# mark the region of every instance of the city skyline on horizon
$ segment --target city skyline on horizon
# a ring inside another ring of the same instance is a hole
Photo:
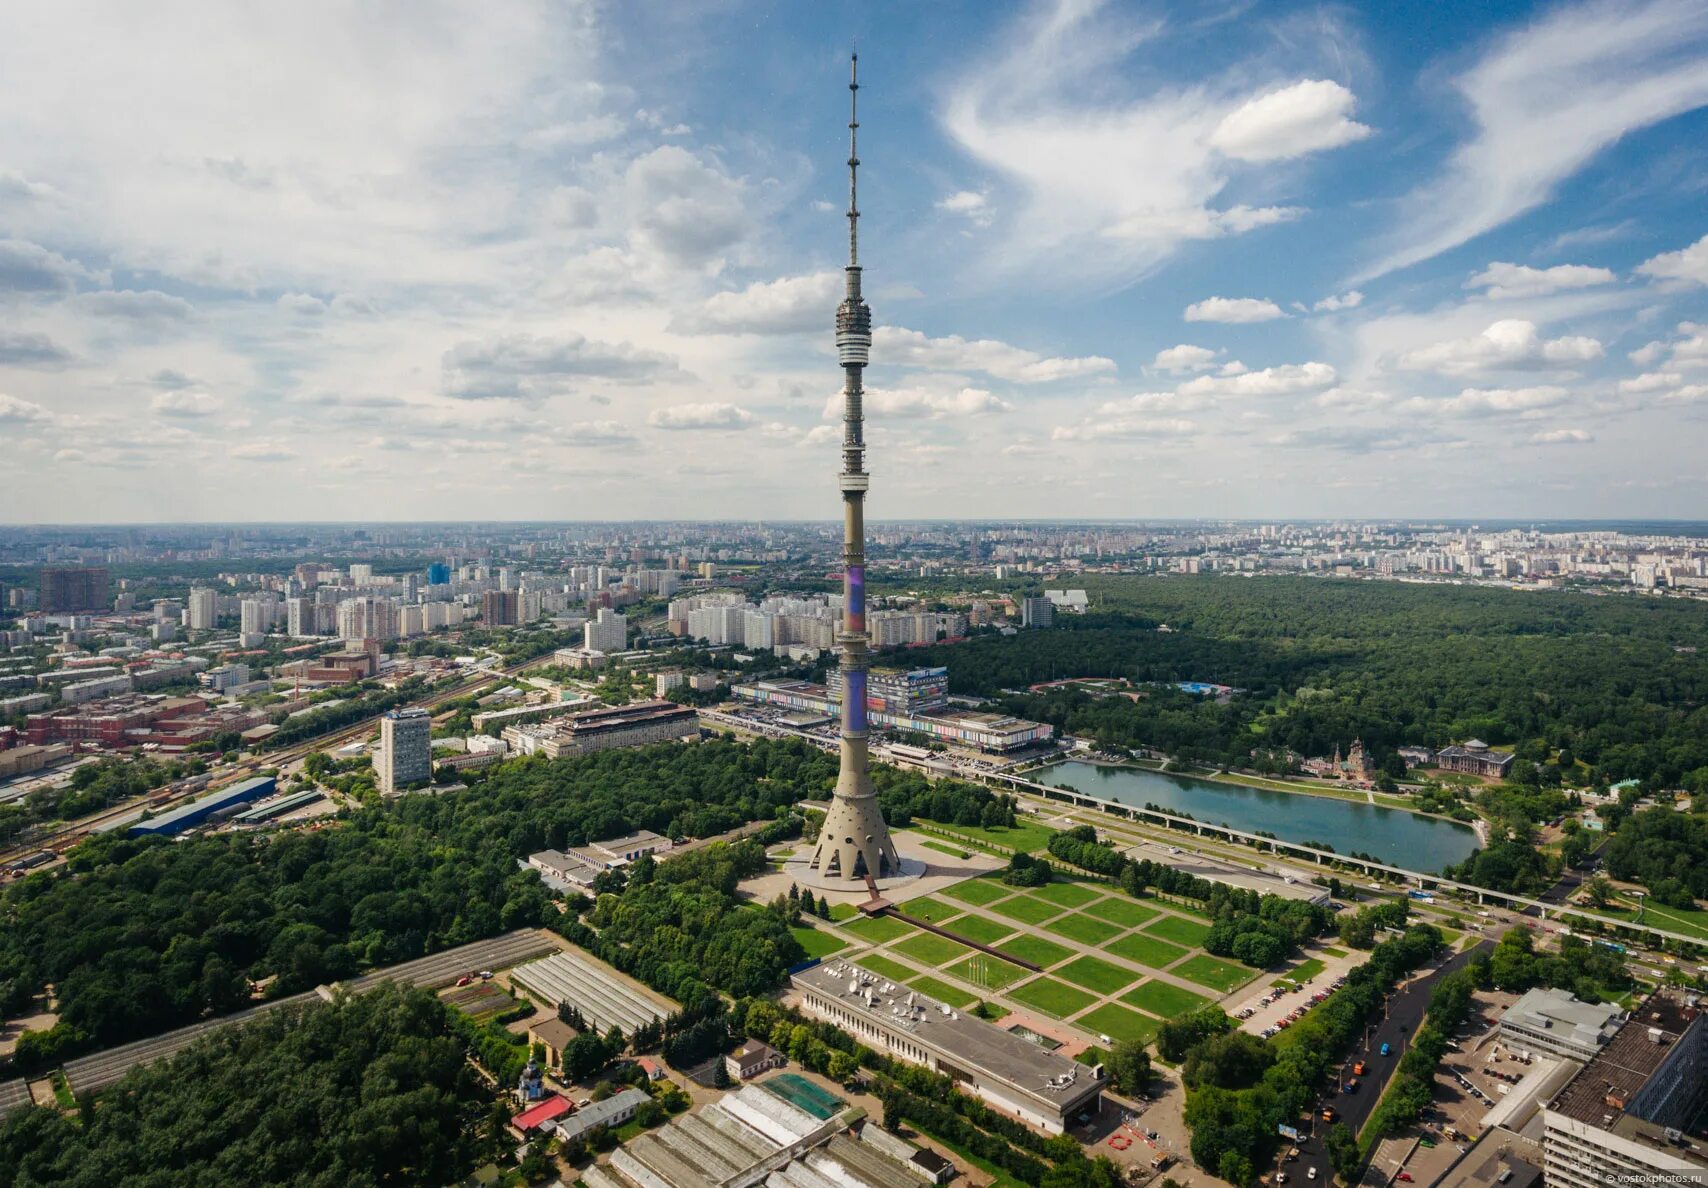
[[[518,2],[496,17],[446,11],[404,29],[370,16],[205,14],[193,44],[181,19],[78,21],[45,10],[0,16],[0,62],[18,83],[0,103],[0,460],[18,527],[55,525],[194,524],[210,498],[247,505],[246,523],[798,522],[834,470],[840,398],[825,379],[840,270],[837,78],[856,34],[864,54],[877,323],[869,383],[873,522],[1369,521],[1691,523],[1708,516],[1699,456],[1708,399],[1708,238],[1699,208],[1708,173],[1692,146],[1708,134],[1708,10],[1690,2],[1450,4],[1349,14],[1266,2],[1212,8],[1069,0],[834,13],[743,2],[697,12]],[[86,55],[75,89],[55,67]]]

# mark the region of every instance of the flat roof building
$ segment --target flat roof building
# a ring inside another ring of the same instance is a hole
[[[1098,1108],[1105,1082],[1102,1066],[1092,1067],[1045,1049],[1013,1033],[952,1008],[905,986],[897,985],[851,962],[828,961],[790,976],[804,1010],[897,1057],[943,1073],[999,1111],[1052,1133],[1064,1133],[1069,1119],[1083,1110]]]
[[[923,681],[910,687],[906,680],[893,681],[894,698],[880,698],[876,709],[869,694],[867,720],[880,726],[926,735],[950,745],[992,753],[1020,751],[1048,741],[1054,734],[1054,726],[1007,715],[944,706],[938,709],[909,711],[907,705],[930,700],[930,683]],[[747,700],[821,714],[840,714],[840,692],[828,686],[790,678],[776,678],[735,685],[732,692]],[[917,670],[924,674],[937,670]]]
[[[1236,888],[1324,905],[1329,903],[1331,895],[1328,889],[1292,876],[1259,869],[1153,842],[1143,842],[1128,847],[1122,852],[1130,859],[1165,865],[1205,880]]]
[[[215,816],[273,794],[276,789],[276,778],[264,775],[222,788],[160,815],[131,823],[128,831],[130,835],[172,836],[206,822]]]
[[[1501,1017],[1498,1028],[1501,1039],[1513,1048],[1530,1052],[1560,1056],[1583,1063],[1591,1061],[1618,1030],[1624,1018],[1624,1012],[1616,1005],[1583,1003],[1567,991],[1554,988],[1534,988],[1525,992]]]
[[[677,1003],[639,984],[586,952],[574,947],[516,968],[511,975],[514,984],[542,1005],[552,1008],[565,1004],[575,1008],[589,1024],[602,1034],[615,1024],[628,1036],[644,1024],[663,1020],[681,1011]]]
[[[659,699],[586,711],[548,722],[506,727],[502,735],[515,753],[523,755],[539,752],[551,758],[581,755],[601,750],[677,741],[699,733],[699,719],[694,709]]]

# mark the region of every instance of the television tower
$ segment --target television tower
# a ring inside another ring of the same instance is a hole
[[[853,883],[902,873],[902,864],[881,813],[869,771],[867,700],[869,637],[866,629],[863,506],[870,479],[864,468],[863,409],[863,374],[871,346],[871,313],[862,296],[857,240],[857,90],[857,53],[851,59],[850,95],[849,262],[845,269],[845,296],[836,313],[836,345],[844,376],[844,433],[840,482],[845,518],[843,623],[837,639],[843,682],[840,737],[840,773],[810,866],[824,878],[841,878]]]

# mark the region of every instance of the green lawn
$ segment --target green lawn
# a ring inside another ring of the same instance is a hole
[[[1300,963],[1285,973],[1274,985],[1283,982],[1295,982],[1302,983],[1322,973],[1325,968],[1325,964],[1321,959],[1311,958]]]
[[[1028,961],[1041,967],[1048,967],[1073,955],[1070,949],[1047,939],[1029,934],[1022,934],[995,946],[1001,951],[1024,961]]]
[[[1046,848],[1050,837],[1057,831],[1035,823],[1023,822],[1013,827],[993,827],[958,825],[939,822],[927,822],[939,829],[969,838],[973,841],[1025,852],[1041,851]]]
[[[1061,914],[1063,909],[1058,906],[1022,894],[992,905],[990,911],[1030,924],[1040,924]]]
[[[1210,926],[1196,921],[1165,915],[1145,927],[1145,931],[1150,934],[1190,948],[1199,947],[1210,932]]]
[[[969,859],[974,851],[954,846],[945,842],[925,839],[922,834],[921,844],[925,847],[944,854],[960,859]]]
[[[1326,957],[1341,958],[1347,956],[1348,952],[1347,950],[1329,946],[1325,946],[1320,950]]]
[[[1064,1018],[1096,1002],[1096,996],[1046,976],[1042,976],[1005,993],[1008,998],[1032,1007],[1043,1013],[1059,1018]]]
[[[1099,898],[1102,893],[1082,883],[1057,881],[1031,891],[1027,894],[1067,908],[1076,908]]]
[[[1106,952],[1154,969],[1163,968],[1185,956],[1188,950],[1153,937],[1142,931],[1129,934],[1105,946]]]
[[[1046,930],[1085,944],[1100,945],[1117,936],[1124,930],[1118,926],[1086,915],[1074,913],[1044,925]]]
[[[970,950],[965,946],[934,934],[921,933],[891,946],[891,951],[931,966],[938,966],[967,954]]]
[[[1171,969],[1171,973],[1214,989],[1225,992],[1253,978],[1253,972],[1249,967],[1207,955],[1198,955]]]
[[[840,926],[843,930],[873,944],[879,944],[917,932],[912,926],[889,917],[865,917],[851,920]]]
[[[975,953],[967,958],[947,967],[943,972],[969,984],[987,990],[998,990],[1029,975],[1030,971],[985,954]]]
[[[831,931],[805,926],[798,926],[790,929],[791,933],[801,945],[807,956],[820,958],[836,953],[847,947],[849,943],[846,939],[835,935]]]
[[[1083,956],[1054,971],[1055,976],[1102,996],[1109,995],[1131,984],[1137,976],[1131,971],[1092,956]]]
[[[987,878],[975,878],[944,888],[941,894],[973,905],[983,906],[1007,897],[1014,892],[1013,888]]]
[[[858,910],[853,904],[845,903],[830,904],[830,916],[832,921],[840,922],[854,918],[858,914]]]
[[[1143,924],[1159,914],[1157,910],[1122,896],[1109,896],[1085,908],[1084,913],[1127,927],[1133,927]]]
[[[965,908],[928,896],[924,896],[900,904],[899,909],[902,913],[930,923],[939,923],[963,912]]]
[[[914,979],[908,985],[954,1008],[962,1009],[977,1001],[977,996],[932,977],[927,976]]]
[[[1204,997],[1162,981],[1150,980],[1121,996],[1121,1000],[1150,1013],[1166,1019],[1192,1011],[1206,1004],[1209,1000]]]
[[[950,931],[982,944],[992,944],[1013,933],[1015,929],[1013,925],[992,920],[969,913],[944,926]]]
[[[859,957],[857,961],[860,966],[890,981],[901,982],[918,976],[918,970],[879,954],[867,954]]]
[[[1129,1041],[1142,1044],[1150,1041],[1160,1028],[1159,1020],[1117,1004],[1109,1003],[1092,1010],[1075,1021],[1075,1026],[1100,1035],[1107,1035],[1117,1041]]]

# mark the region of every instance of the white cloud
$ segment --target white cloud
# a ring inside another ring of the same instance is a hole
[[[886,388],[867,388],[863,403],[869,415],[884,418],[958,419],[1012,411],[1013,405],[984,389],[965,387],[952,391],[935,390],[924,387]],[[845,399],[839,390],[828,396],[822,413],[826,419],[841,419]]]
[[[1700,285],[1708,285],[1708,234],[1682,250],[1655,255],[1638,266],[1637,272],[1655,279],[1685,281]]]
[[[1483,332],[1470,338],[1443,342],[1409,352],[1400,358],[1400,366],[1413,370],[1430,370],[1449,375],[1463,375],[1492,370],[1525,370],[1569,367],[1601,358],[1604,349],[1597,340],[1588,337],[1570,336],[1547,340],[1542,339],[1535,324],[1526,320],[1507,319],[1492,323]]]
[[[1059,426],[1052,431],[1052,441],[1092,441],[1100,439],[1120,439],[1125,440],[1190,436],[1198,431],[1198,425],[1191,420],[1176,418],[1113,418],[1089,420],[1077,427]]]
[[[1217,296],[1190,304],[1184,311],[1184,319],[1189,322],[1211,322],[1231,324],[1244,324],[1261,322],[1283,318],[1287,316],[1275,303],[1267,299],[1245,298],[1226,298]]]
[[[443,361],[445,394],[462,399],[531,398],[562,390],[578,381],[593,380],[621,383],[638,383],[679,372],[673,359],[666,355],[627,344],[592,341],[572,332],[553,337],[517,335],[461,343],[445,353]]]
[[[1649,372],[1633,378],[1620,381],[1617,389],[1623,394],[1645,394],[1677,387],[1683,384],[1683,375],[1676,373]]]
[[[1708,401],[1708,384],[1691,384],[1662,394],[1661,401],[1668,403],[1695,403]]]
[[[729,430],[746,428],[754,422],[751,412],[729,403],[709,402],[677,405],[654,410],[648,417],[648,424],[655,428],[670,430]]]
[[[906,328],[879,326],[874,331],[873,362],[953,372],[977,371],[1015,383],[1040,383],[1114,373],[1116,366],[1112,360],[1100,356],[1078,357],[1049,357],[996,340],[968,340],[955,335],[936,338]]]
[[[1313,361],[1300,364],[1289,364],[1223,376],[1202,376],[1181,385],[1179,392],[1184,395],[1259,397],[1291,394],[1328,388],[1338,379],[1336,369],[1327,363]]]
[[[1211,145],[1227,156],[1249,161],[1264,161],[1293,157],[1354,142],[1370,135],[1372,129],[1349,118],[1357,100],[1350,90],[1329,80],[1306,80],[1249,100],[1223,117],[1210,138]]]
[[[36,403],[0,392],[0,424],[45,423],[52,419],[46,408]]]
[[[152,411],[168,417],[181,418],[200,418],[210,416],[217,412],[221,406],[221,402],[211,394],[189,390],[162,391],[153,397],[150,404]]]
[[[745,188],[739,179],[730,177],[717,162],[675,145],[663,145],[634,160],[627,169],[625,185],[635,223],[634,240],[679,268],[712,264],[750,231],[752,223]]]
[[[249,461],[277,462],[295,459],[298,455],[296,451],[285,445],[274,442],[252,442],[236,446],[229,451],[232,456]]]
[[[1364,299],[1364,294],[1355,289],[1339,295],[1332,295],[1318,301],[1311,307],[1314,312],[1333,312],[1352,309],[1361,305]]]
[[[1522,298],[1542,296],[1562,291],[1613,283],[1618,279],[1610,269],[1578,265],[1562,265],[1541,269],[1505,262],[1492,262],[1483,271],[1472,276],[1465,284],[1466,289],[1484,289],[1490,299]]]
[[[594,421],[575,422],[562,426],[557,435],[560,440],[573,445],[618,445],[631,443],[637,440],[635,433],[627,426],[615,421],[600,420]]]
[[[316,318],[324,316],[328,308],[327,303],[321,299],[305,293],[285,293],[278,298],[277,303],[280,310],[290,315],[302,318]]]
[[[0,239],[0,294],[64,295],[73,292],[80,280],[92,278],[93,274],[76,262],[35,243],[16,239]]]
[[[1468,241],[1551,199],[1557,186],[1622,137],[1708,102],[1708,7],[1695,0],[1592,0],[1554,9],[1499,36],[1451,86],[1469,109],[1471,128],[1439,179],[1416,190],[1404,203],[1385,251],[1358,279],[1366,279],[1425,260]]]
[[[0,365],[8,365],[49,369],[61,367],[72,362],[72,354],[46,335],[34,332],[14,332],[0,328]]]
[[[681,333],[784,334],[815,330],[828,333],[833,325],[834,312],[843,290],[843,276],[838,271],[825,271],[804,276],[752,283],[742,290],[719,293],[707,299],[698,309],[678,316],[671,322],[671,330]]]
[[[1157,352],[1153,364],[1158,369],[1177,374],[1187,372],[1206,370],[1214,367],[1218,352],[1207,348],[1189,344],[1180,344]]]
[[[188,320],[195,313],[192,305],[184,299],[155,290],[139,291],[124,290],[84,293],[73,300],[76,307],[96,317],[127,321],[139,324],[161,325]]]
[[[1098,406],[1097,413],[1103,416],[1125,416],[1134,413],[1179,412],[1193,411],[1205,406],[1207,400],[1199,395],[1180,392],[1149,392],[1136,394],[1119,400],[1105,402]]]
[[[989,206],[987,195],[981,192],[962,190],[949,195],[934,204],[937,209],[963,217],[978,226],[988,226],[992,221],[993,213]]]
[[[1550,385],[1515,389],[1464,389],[1457,396],[1441,401],[1415,401],[1416,405],[1444,414],[1472,416],[1527,413],[1556,406],[1568,400],[1570,396],[1568,389]]]
[[[1592,434],[1582,429],[1572,428],[1562,428],[1552,430],[1542,431],[1532,434],[1530,438],[1531,443],[1545,445],[1564,445],[1589,443],[1595,440]]]

